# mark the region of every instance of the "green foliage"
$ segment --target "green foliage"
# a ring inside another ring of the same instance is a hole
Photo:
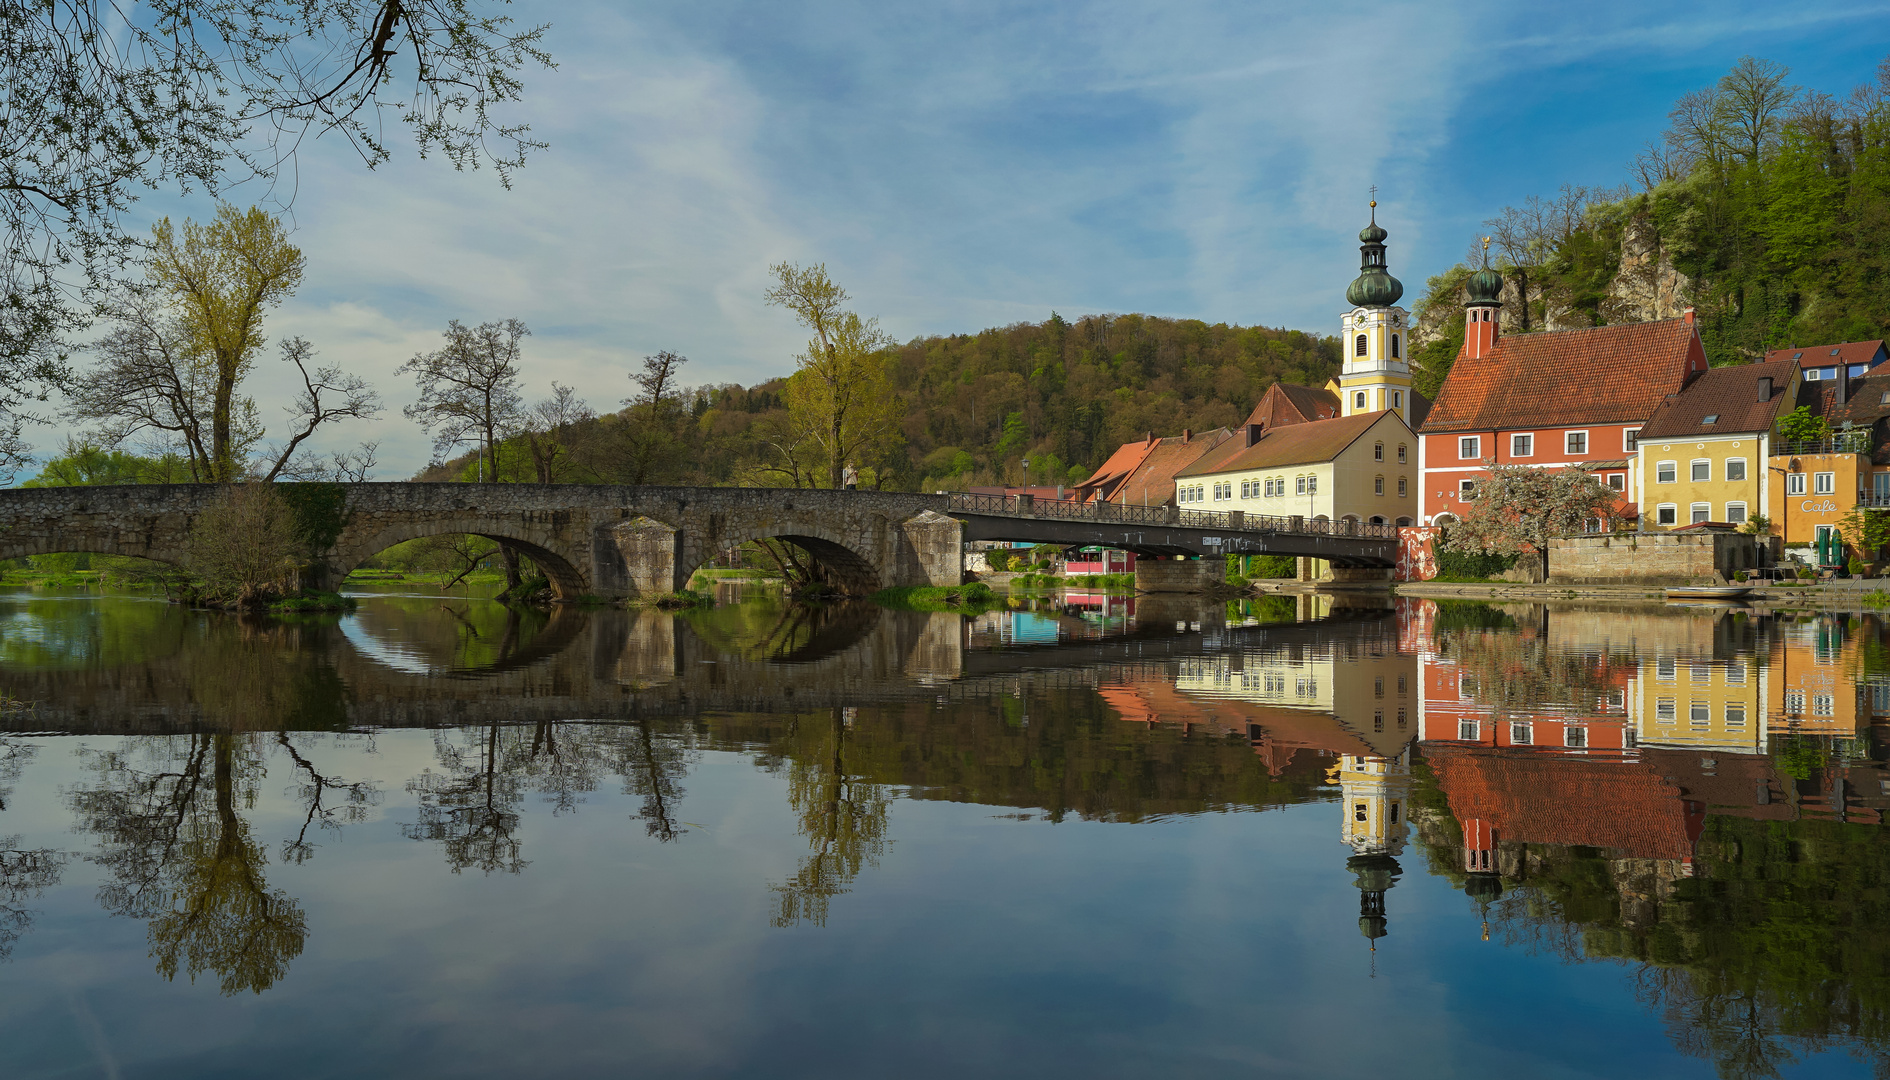
[[[313,590],[304,590],[296,594],[284,597],[269,604],[267,609],[272,612],[338,612],[355,610],[356,601],[336,593]]]
[[[884,607],[901,610],[924,611],[945,611],[978,610],[1002,605],[1004,599],[982,581],[959,586],[933,586],[899,587],[882,590],[871,597],[873,602]]]
[[[1438,612],[1434,622],[1434,628],[1437,632],[1466,630],[1516,631],[1517,625],[1513,617],[1495,606],[1478,602],[1451,600],[1436,600]]]
[[[1813,415],[1810,406],[1802,405],[1778,419],[1777,424],[1778,434],[1784,439],[1796,441],[1807,441],[1820,440],[1828,437],[1830,433],[1829,423],[1822,417]]]
[[[1450,581],[1487,580],[1513,568],[1520,556],[1514,554],[1502,555],[1479,552],[1468,552],[1448,550],[1441,545],[1435,545],[1438,574],[1436,580]]]
[[[1463,344],[1466,330],[1460,302],[1460,291],[1471,270],[1462,264],[1428,278],[1425,297],[1416,304],[1418,317],[1427,321],[1432,317],[1430,310],[1434,304],[1442,309],[1436,315],[1439,334],[1416,351],[1411,358],[1412,385],[1417,392],[1434,400]]]
[[[311,554],[318,554],[331,548],[345,526],[347,489],[341,483],[325,482],[274,484],[277,494],[291,509],[295,535]]]
[[[79,443],[69,439],[64,454],[47,462],[39,474],[19,485],[24,488],[166,483],[187,483],[193,480],[187,462],[173,453],[157,457],[140,456],[119,450],[107,450],[90,443]]]
[[[1296,578],[1298,573],[1297,561],[1293,556],[1277,555],[1265,555],[1251,558],[1246,575],[1251,578],[1267,579]]]
[[[991,570],[995,572],[1004,572],[1011,568],[1012,558],[1010,553],[1001,549],[992,549],[985,552],[985,559]]]

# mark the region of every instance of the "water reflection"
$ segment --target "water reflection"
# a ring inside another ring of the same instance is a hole
[[[1617,964],[1672,1048],[1726,1076],[1774,1076],[1838,1049],[1890,1069],[1890,852],[1881,832],[1890,797],[1890,634],[1875,616],[1763,617],[1399,601],[1397,607],[1199,604],[1076,595],[969,618],[856,607],[796,608],[769,597],[701,613],[523,612],[456,598],[375,597],[353,616],[285,622],[204,616],[129,600],[0,613],[0,689],[33,705],[0,717],[0,811],[24,822],[14,793],[46,760],[51,730],[88,736],[58,794],[74,832],[8,827],[0,837],[0,958],[33,941],[35,914],[77,876],[96,873],[95,910],[143,923],[151,964],[165,980],[202,978],[226,995],[262,994],[327,946],[291,868],[353,869],[343,836],[389,821],[406,849],[460,882],[528,880],[570,860],[572,816],[602,812],[663,852],[724,852],[693,775],[725,754],[753,762],[795,839],[780,860],[738,863],[761,924],[846,936],[875,918],[873,894],[908,875],[905,803],[991,807],[1002,820],[1157,826],[1245,812],[1259,840],[1300,808],[1320,815],[1320,847],[1290,856],[1345,882],[1346,911],[1309,906],[1299,921],[1342,931],[1364,973],[1408,979],[1435,937],[1566,965]],[[993,850],[1028,842],[1057,858],[1084,833],[992,835]],[[1436,964],[1415,974],[1474,987],[1475,975]]]

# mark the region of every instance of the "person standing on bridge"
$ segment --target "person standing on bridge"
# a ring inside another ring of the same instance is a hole
[[[842,474],[842,483],[845,490],[857,490],[858,473],[853,463],[849,461],[844,467]]]

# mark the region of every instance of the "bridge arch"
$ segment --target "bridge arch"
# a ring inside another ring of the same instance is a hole
[[[511,547],[530,558],[544,573],[557,600],[575,600],[589,591],[585,575],[564,556],[520,533],[525,531],[509,524],[486,519],[446,519],[418,519],[388,526],[368,535],[350,538],[345,532],[335,548],[325,560],[333,575],[330,587],[338,587],[352,571],[373,556],[400,543],[435,536],[459,534],[476,535]]]
[[[752,541],[781,540],[801,548],[810,555],[825,577],[844,592],[865,595],[881,589],[881,573],[867,557],[855,548],[856,538],[842,536],[841,531],[816,520],[809,519],[763,525],[723,532],[712,544],[705,545],[678,570],[677,581],[689,582],[696,571],[730,549]]]
[[[0,561],[43,555],[75,553],[139,558],[181,567],[185,561],[183,551],[155,545],[142,538],[121,536],[115,532],[106,534],[84,531],[75,533],[28,536],[9,541],[0,540]]]

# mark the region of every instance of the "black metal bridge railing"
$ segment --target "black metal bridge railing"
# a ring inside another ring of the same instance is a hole
[[[1094,501],[1038,500],[1029,495],[1009,496],[950,493],[947,512],[1026,518],[1166,526],[1217,531],[1271,534],[1322,535],[1368,539],[1396,540],[1398,526],[1345,519],[1331,520],[1293,516],[1247,514],[1240,511],[1193,511],[1171,506],[1137,506]]]

